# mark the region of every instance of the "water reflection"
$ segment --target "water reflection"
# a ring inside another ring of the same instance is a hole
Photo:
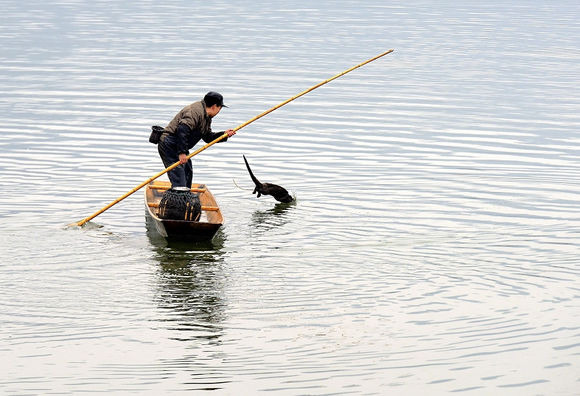
[[[169,241],[159,235],[154,228],[154,224],[147,220],[147,235],[151,244],[152,250],[156,253],[154,257],[159,263],[159,268],[157,272],[157,294],[155,299],[163,316],[159,322],[166,324],[168,330],[176,331],[172,339],[187,341],[196,339],[215,340],[221,336],[223,329],[221,325],[225,317],[225,309],[226,305],[223,297],[224,291],[225,276],[223,272],[223,246],[224,238],[221,232],[212,242],[190,243],[183,241]]]
[[[296,207],[297,203],[294,201],[290,203],[277,203],[273,208],[266,210],[260,210],[253,212],[251,226],[257,230],[261,231],[263,233],[287,224],[294,218],[290,215],[292,210]]]

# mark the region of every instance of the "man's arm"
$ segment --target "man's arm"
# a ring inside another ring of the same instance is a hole
[[[202,136],[203,140],[207,143],[209,143],[213,141],[221,136],[225,133],[227,133],[228,135],[229,136],[225,138],[220,141],[220,142],[224,142],[228,140],[228,138],[236,134],[236,132],[232,129],[227,129],[229,130],[218,132],[212,132],[205,134],[207,135]]]

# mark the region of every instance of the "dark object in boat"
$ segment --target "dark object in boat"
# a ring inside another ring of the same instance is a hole
[[[201,214],[201,204],[198,196],[190,191],[190,189],[186,187],[177,187],[165,191],[159,203],[159,210],[158,214],[161,219],[179,220],[194,221],[198,221]]]

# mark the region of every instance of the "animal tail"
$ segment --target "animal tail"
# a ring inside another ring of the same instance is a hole
[[[246,159],[245,155],[243,155],[244,160],[249,173],[252,179],[256,186],[257,186],[261,185],[260,181],[255,177],[249,165],[247,160]]]

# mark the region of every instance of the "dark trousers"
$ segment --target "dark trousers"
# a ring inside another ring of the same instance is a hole
[[[177,150],[177,143],[175,137],[169,134],[164,134],[158,144],[158,151],[165,167],[166,168],[179,161]],[[192,160],[190,158],[187,163],[180,165],[168,172],[168,176],[171,182],[172,187],[186,187],[191,188],[193,176]]]

